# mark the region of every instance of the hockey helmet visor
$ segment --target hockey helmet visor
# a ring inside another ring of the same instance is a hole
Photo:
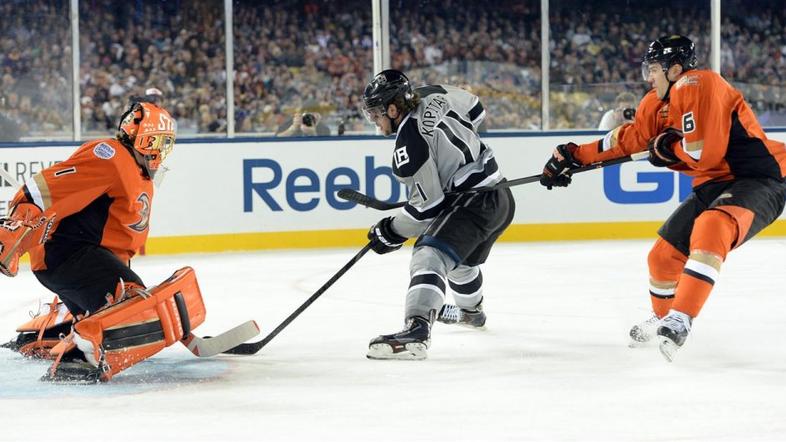
[[[367,120],[373,124],[381,116],[386,114],[387,108],[397,97],[401,96],[406,100],[410,100],[414,95],[408,78],[401,72],[397,70],[389,69],[380,72],[369,82],[364,91],[363,96],[363,104],[362,111]]]
[[[695,68],[697,64],[697,59],[695,53],[695,44],[687,37],[679,35],[672,35],[662,37],[650,43],[642,62],[642,76],[646,82],[650,73],[659,67],[665,71],[675,64],[679,64],[683,67],[683,71],[687,71]]]

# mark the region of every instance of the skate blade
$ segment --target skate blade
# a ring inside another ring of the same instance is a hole
[[[80,385],[93,384],[98,384],[101,380],[101,372],[84,363],[76,363],[66,362],[61,364],[53,374],[49,371],[39,379],[40,381],[58,384]]]
[[[664,358],[669,362],[672,362],[677,352],[680,348],[680,346],[670,339],[665,337],[661,337],[660,342],[659,349]]]
[[[656,340],[652,336],[648,338],[644,339],[640,338],[639,339],[632,337],[634,336],[629,336],[628,345],[629,348],[639,348],[650,347],[654,346]]]
[[[423,360],[427,358],[427,346],[422,343],[413,343],[405,344],[404,349],[394,352],[393,347],[388,344],[382,343],[370,345],[367,355],[367,359],[382,360]]]
[[[456,324],[463,328],[483,331],[487,330],[485,324],[481,326],[475,326],[470,324],[462,323],[460,323]]]
[[[630,340],[628,344],[629,349],[630,348],[645,348],[654,346],[654,342],[653,340],[647,341],[640,341]]]
[[[100,377],[97,375],[85,375],[81,376],[77,375],[57,375],[53,376],[49,374],[46,374],[39,378],[39,381],[55,384],[64,385],[92,385],[100,383]]]

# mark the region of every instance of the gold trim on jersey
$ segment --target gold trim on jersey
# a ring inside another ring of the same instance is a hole
[[[40,173],[33,175],[33,179],[39,191],[44,207],[40,208],[43,210],[46,210],[52,206],[52,202],[51,193],[48,187],[48,185],[42,173]]]
[[[684,143],[684,148],[686,152],[690,152],[701,151],[703,148],[703,144],[704,144],[703,140],[699,140],[699,141],[692,142],[688,142]]]

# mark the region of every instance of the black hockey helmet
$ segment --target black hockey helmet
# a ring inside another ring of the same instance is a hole
[[[406,101],[411,100],[414,95],[409,79],[405,74],[398,70],[388,69],[377,74],[366,87],[363,94],[363,110],[364,114],[369,121],[373,123],[373,118],[374,114],[385,114],[389,105],[400,95]]]
[[[662,37],[650,43],[642,63],[642,75],[646,81],[649,73],[649,65],[653,63],[660,63],[663,67],[665,71],[675,64],[679,64],[683,67],[683,71],[687,71],[695,68],[697,64],[697,59],[695,53],[695,44],[687,37],[679,35],[672,35]]]

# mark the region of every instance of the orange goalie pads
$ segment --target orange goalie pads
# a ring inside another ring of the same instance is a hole
[[[17,327],[18,337],[4,346],[28,357],[48,359],[52,357],[49,351],[60,342],[61,337],[70,333],[73,321],[73,317],[62,302],[61,303],[56,295],[51,303],[45,303],[40,306],[39,311],[32,319]]]
[[[74,334],[69,337],[91,365],[99,370],[99,380],[107,381],[121,371],[156,354],[163,349],[189,336],[192,330],[204,322],[206,311],[193,269],[188,266],[177,271],[169,278],[159,285],[144,291],[136,291],[133,295],[94,313],[77,322],[74,326]],[[57,378],[58,360],[50,370],[50,376]]]

